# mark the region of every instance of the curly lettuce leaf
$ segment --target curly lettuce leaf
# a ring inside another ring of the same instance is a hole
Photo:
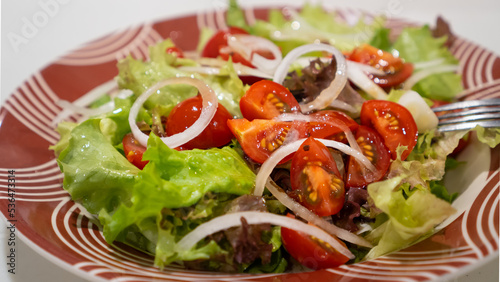
[[[68,145],[60,154],[57,160],[59,166],[64,175],[63,186],[70,194],[73,200],[80,203],[91,213],[95,214],[102,210],[108,211],[112,211],[119,205],[130,203],[131,194],[139,169],[130,163],[121,153],[116,150],[105,135],[101,131],[101,119],[90,119],[76,126],[70,133]]]
[[[144,154],[143,158],[150,161],[143,170],[139,172],[134,187],[130,205],[121,205],[106,224],[104,228],[104,233],[107,241],[112,242],[125,228],[146,218],[158,216],[164,208],[171,209],[193,206],[208,192],[223,193],[238,195],[249,194],[254,186],[255,176],[238,153],[230,147],[218,148],[203,150],[177,151],[169,148],[157,137],[151,134],[148,144],[148,149]]]
[[[388,217],[387,221],[371,232],[373,233],[366,238],[377,244],[366,256],[365,259],[372,259],[390,252],[398,250],[407,246],[413,243],[420,238],[431,233],[435,226],[454,213],[455,209],[447,202],[437,197],[427,189],[420,187],[413,187],[409,196],[404,191],[404,189],[399,189],[402,181],[407,177],[403,175],[383,181],[369,184],[367,188],[368,192],[376,207],[383,211]]]

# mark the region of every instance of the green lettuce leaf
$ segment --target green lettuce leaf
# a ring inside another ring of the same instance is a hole
[[[418,187],[413,187],[410,195],[406,195],[403,189],[399,189],[402,181],[407,177],[403,175],[398,177],[393,178],[383,181],[369,184],[367,188],[369,194],[376,207],[384,212],[390,218],[376,229],[366,238],[377,244],[366,256],[365,259],[372,259],[390,252],[398,250],[411,244],[423,236],[430,234],[436,225],[440,223],[455,212],[454,208],[447,202],[438,198],[427,189]]]
[[[230,62],[226,65],[223,72],[219,75],[205,75],[195,74],[179,70],[177,66],[182,65],[193,66],[197,64],[193,61],[188,59],[180,59],[164,51],[168,48],[174,46],[170,40],[166,40],[150,47],[150,61],[137,60],[129,56],[118,63],[118,72],[117,81],[120,88],[132,90],[136,97],[158,82],[168,78],[187,76],[193,76],[206,82],[215,92],[221,104],[235,117],[241,117],[241,113],[239,109],[239,100],[244,94],[244,86]],[[172,108],[185,99],[195,96],[198,92],[195,87],[187,85],[178,84],[167,86],[161,89],[159,94],[153,95],[144,103],[144,108],[148,111],[158,105],[162,105],[164,112],[169,113]]]
[[[70,194],[73,200],[81,204],[91,213],[95,214],[102,210],[110,212],[114,210],[119,205],[130,203],[131,194],[139,169],[130,163],[121,153],[116,150],[105,135],[101,131],[101,119],[89,119],[75,127],[70,133],[68,145],[60,154],[57,160],[59,166],[64,175],[63,186]]]
[[[433,61],[434,60],[443,60],[442,64],[451,65],[458,65],[458,61],[444,45],[446,41],[446,37],[438,38],[434,38],[429,27],[426,26],[417,28],[414,27],[405,28],[394,43],[393,47],[405,61],[413,63]],[[450,100],[463,90],[461,82],[461,75],[449,72],[431,75],[418,82],[412,89],[424,97],[441,100]]]
[[[339,20],[336,14],[325,10],[321,5],[314,5],[307,2],[298,13],[289,20],[285,19],[281,11],[273,10],[270,12],[268,21],[262,21],[258,20],[250,29],[250,33],[268,38],[277,44],[282,50],[284,54],[299,46],[319,40],[327,42],[341,50],[350,50],[362,43],[366,43],[372,38],[375,31],[382,26],[385,21],[382,17],[377,17],[373,22],[368,23],[362,16],[355,25],[350,25]]]
[[[168,148],[156,135],[151,135],[148,142],[148,148],[144,155],[144,159],[149,161],[145,168],[139,172],[134,185],[130,205],[121,205],[110,218],[105,218],[104,234],[108,242],[113,242],[124,229],[135,223],[139,223],[147,218],[160,216],[164,209],[177,209],[194,205],[208,192],[238,195],[248,194],[253,190],[255,175],[248,167],[238,152],[229,146],[205,150],[178,151]]]
[[[480,126],[476,126],[473,130],[476,132],[478,140],[483,143],[488,145],[490,148],[494,148],[500,144],[500,128],[485,128]]]

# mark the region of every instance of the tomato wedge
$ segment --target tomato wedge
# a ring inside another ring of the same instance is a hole
[[[417,126],[410,112],[405,107],[394,102],[382,100],[370,100],[363,103],[360,116],[361,120],[361,124],[374,128],[382,137],[386,146],[390,153],[393,159],[397,159],[397,150],[398,146],[406,146],[407,148],[402,154],[401,159],[405,160],[416,144],[418,135],[418,131]]]
[[[310,136],[303,143],[297,152],[293,155],[290,172],[290,178],[292,190],[289,194],[300,203],[319,216],[327,216],[335,214],[339,212],[343,206],[345,197],[344,183],[339,172],[335,161],[327,147],[320,142]]]
[[[375,68],[382,70],[387,74],[381,75],[370,74],[369,76],[375,83],[384,88],[393,87],[403,83],[413,72],[413,65],[409,63],[404,63],[399,57],[395,57],[390,53],[379,49],[367,44],[363,44],[352,51],[347,57],[347,59],[353,61],[369,65]]]
[[[294,138],[305,138],[307,133],[307,123],[298,121],[290,122],[281,122],[273,120],[256,119],[252,121],[248,121],[247,119],[233,119],[227,121],[229,128],[237,139],[246,154],[254,161],[258,163],[262,163],[266,161],[273,152],[277,149],[291,136]],[[289,158],[286,158],[279,163],[285,163]]]
[[[349,258],[340,253],[328,244],[304,233],[283,227],[281,227],[281,237],[284,246],[290,255],[300,263],[309,268],[317,270],[318,269],[332,268],[344,264],[349,261]],[[345,246],[343,242],[339,240],[340,243]]]
[[[215,147],[219,147],[227,144],[232,140],[233,136],[227,125],[227,120],[232,119],[231,115],[223,105],[219,104],[215,115],[203,132],[193,139],[179,148],[180,149],[205,149]],[[203,100],[201,96],[197,94],[197,96],[187,99],[178,104],[171,112],[168,117],[166,123],[166,130],[167,136],[169,136],[182,132],[192,125],[199,117],[201,113]]]
[[[353,132],[359,127],[358,123],[344,113],[339,111],[331,110],[323,110],[310,114],[314,121],[309,122],[309,132],[311,137],[329,139],[345,143],[347,142],[346,136],[343,129],[347,129]]]
[[[142,146],[134,137],[132,133],[130,133],[125,135],[122,141],[123,146],[125,155],[128,161],[130,162],[140,169],[143,169],[144,167],[148,162],[149,161],[143,161],[142,159],[143,155],[146,150],[146,147]]]
[[[171,47],[170,47],[166,49],[166,53],[175,55],[176,57],[180,58],[184,58],[184,54],[182,50],[179,48],[175,46]]]
[[[258,119],[271,119],[283,113],[295,113],[300,112],[300,106],[291,92],[286,88],[280,84],[266,80],[262,80],[255,83],[251,86],[240,100],[240,107],[243,117],[249,120]]]
[[[368,184],[382,179],[385,175],[390,165],[391,157],[384,144],[382,137],[377,132],[370,128],[365,126],[359,126],[356,132],[355,138],[364,155],[368,158],[375,167],[376,171],[369,171],[357,161],[354,157],[350,156],[348,163],[348,171],[346,181],[346,186],[350,188],[353,187],[364,187]]]

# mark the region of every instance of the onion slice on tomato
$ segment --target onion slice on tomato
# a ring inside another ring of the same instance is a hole
[[[256,182],[254,192],[253,194],[260,197],[263,193],[265,186],[265,184],[272,171],[280,161],[289,155],[295,152],[299,149],[301,145],[306,139],[300,139],[283,145],[270,155],[270,156],[262,165],[256,177]],[[373,164],[360,152],[340,142],[335,141],[331,140],[321,139],[315,139],[321,142],[326,146],[336,149],[344,153],[352,156],[368,169],[372,171],[375,171]]]
[[[288,72],[290,65],[301,56],[310,52],[317,51],[323,51],[331,53],[336,60],[337,68],[335,77],[327,88],[322,91],[313,101],[306,103],[302,103],[300,104],[302,112],[308,112],[314,110],[319,110],[327,107],[336,99],[344,87],[347,81],[347,65],[346,60],[341,52],[331,45],[319,43],[321,44],[307,44],[294,49],[288,53],[277,68],[274,75],[273,81],[281,84],[284,80]]]
[[[215,218],[198,226],[184,237],[177,243],[175,248],[178,253],[189,251],[198,242],[202,239],[216,232],[241,225],[241,218],[245,218],[248,224],[270,224],[280,226],[298,231],[314,237],[327,243],[340,253],[350,259],[354,258],[353,254],[335,238],[318,227],[307,224],[295,219],[284,216],[271,213],[248,211],[243,212],[229,213]]]
[[[136,123],[136,119],[140,108],[147,99],[153,94],[158,92],[158,90],[165,86],[175,84],[187,84],[196,87],[199,91],[203,100],[200,116],[193,124],[183,132],[167,137],[162,137],[161,139],[169,148],[176,148],[188,142],[200,134],[208,125],[214,116],[218,106],[218,101],[215,92],[204,82],[198,79],[187,77],[177,77],[163,80],[157,83],[148,89],[136,99],[130,110],[128,121],[135,139],[143,146],[147,146],[149,135],[144,134],[138,127]]]
[[[265,38],[257,36],[242,34],[234,34],[227,37],[227,42],[229,47],[234,51],[240,54],[254,66],[258,69],[264,72],[272,74],[282,60],[282,54],[280,49],[271,41]],[[255,52],[260,50],[268,51],[273,55],[273,59],[268,59]]]
[[[385,100],[387,99],[387,93],[378,85],[374,82],[367,76],[365,71],[367,67],[359,67],[359,64],[350,63],[348,68],[347,75],[350,81],[351,81],[358,87],[374,98],[376,99]]]
[[[360,246],[368,247],[372,247],[371,243],[365,239],[347,230],[340,228],[324,219],[324,218],[318,216],[302,205],[287,195],[275,182],[268,178],[266,186],[273,196],[289,209],[296,215],[324,230],[330,234],[334,235],[343,240]]]

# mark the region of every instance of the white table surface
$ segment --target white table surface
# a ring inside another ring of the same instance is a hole
[[[183,15],[211,9],[219,9],[226,6],[226,0],[190,0],[178,1],[156,0],[108,0],[104,1],[92,0],[1,0],[1,82],[0,103],[4,102],[13,90],[34,72],[48,64],[60,55],[65,53],[86,42],[132,24]],[[358,0],[353,3],[347,0],[326,1],[321,1],[326,7],[353,7],[419,22],[433,24],[438,14],[448,20],[455,33],[488,48],[500,55],[500,1],[496,0],[419,0]],[[0,281],[8,282],[31,281],[86,281],[49,261],[21,242],[17,248],[18,263],[17,274],[11,275],[7,271],[5,262],[7,245],[6,228],[0,228]],[[476,281],[489,282],[498,280],[498,257],[483,266],[455,279],[449,280],[463,282]],[[16,46],[9,40],[8,33],[14,33],[20,35],[25,22],[41,11],[49,15],[45,25],[39,28],[24,42]],[[245,6],[278,5],[291,4],[298,5],[304,1],[239,0]]]

